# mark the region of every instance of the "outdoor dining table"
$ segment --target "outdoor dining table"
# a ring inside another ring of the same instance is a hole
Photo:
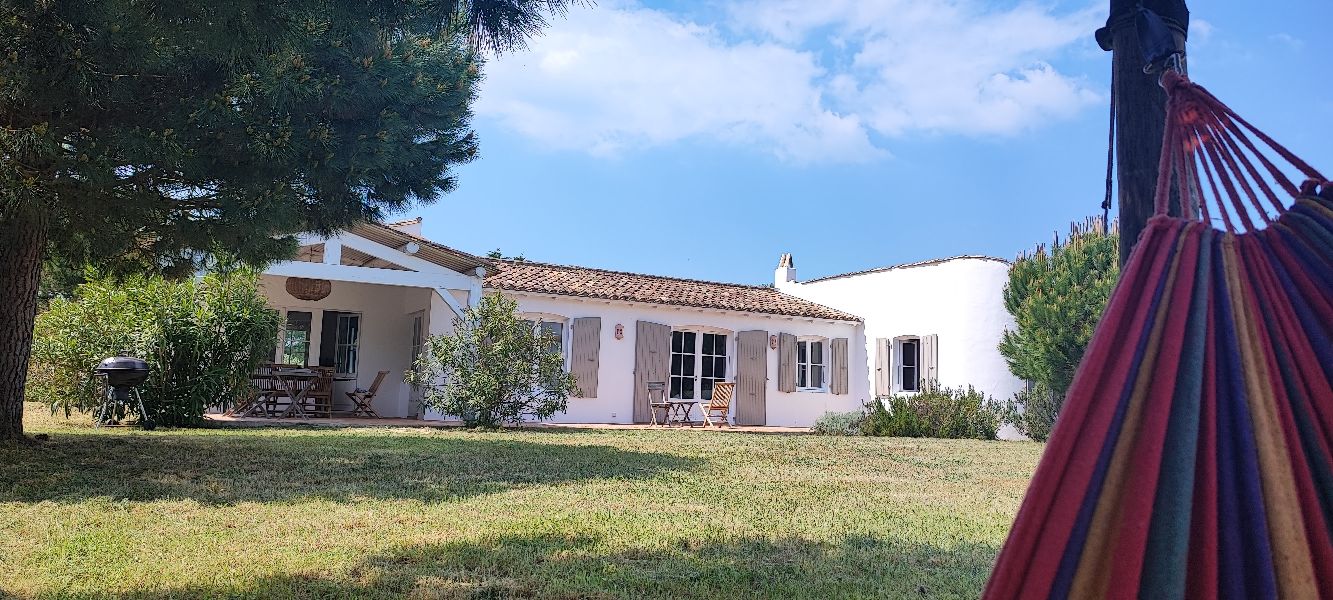
[[[673,400],[667,402],[668,407],[667,420],[668,425],[673,421],[680,425],[693,424],[689,417],[694,407],[700,403],[696,400]]]
[[[288,395],[290,402],[286,410],[282,413],[282,417],[292,417],[298,415],[304,418],[309,418],[304,408],[304,398],[314,386],[313,382],[322,375],[317,371],[310,369],[274,369],[273,374],[278,383]]]

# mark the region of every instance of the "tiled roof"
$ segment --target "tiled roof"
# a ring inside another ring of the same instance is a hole
[[[869,269],[847,273],[825,276],[804,281],[800,283],[810,283],[894,270],[930,266],[958,260],[974,260],[991,261],[1007,265],[1012,263],[1006,259],[980,255],[961,255],[959,256],[927,260],[896,265]]]
[[[694,280],[525,261],[495,260],[498,272],[486,278],[485,287],[507,291],[526,292],[705,308],[844,321],[862,321],[860,317],[783,293],[774,288]]]

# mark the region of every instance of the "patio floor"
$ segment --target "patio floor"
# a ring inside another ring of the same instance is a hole
[[[239,417],[209,414],[207,419],[220,425],[239,427],[289,426],[358,427],[416,427],[437,428],[460,427],[461,421],[438,421],[402,418],[382,418],[350,417],[312,418],[306,419],[290,418]],[[704,427],[700,426],[688,427],[675,426],[667,427],[643,424],[583,423],[526,423],[517,427],[527,429],[592,429],[605,430],[672,429],[703,431],[737,432],[767,434],[800,434],[809,433],[809,427],[749,426]]]

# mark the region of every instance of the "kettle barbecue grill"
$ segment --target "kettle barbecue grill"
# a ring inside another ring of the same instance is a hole
[[[137,386],[146,381],[151,369],[143,359],[122,355],[103,359],[95,369],[97,375],[105,378],[107,393],[102,403],[94,415],[96,424],[100,426],[115,423],[130,410],[137,407],[140,426],[152,431],[155,427],[145,408]]]

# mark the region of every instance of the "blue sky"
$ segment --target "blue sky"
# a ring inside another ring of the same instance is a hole
[[[556,21],[527,51],[504,56],[487,64],[474,126],[481,139],[480,159],[459,169],[459,190],[408,214],[423,216],[426,237],[477,254],[496,248],[540,261],[744,283],[768,283],[780,252],[793,252],[801,279],[942,256],[981,254],[1010,258],[1099,209],[1104,183],[1110,56],[1095,46],[1091,32],[1104,21],[1107,2],[984,2],[977,0],[759,0],[728,2],[643,2],[602,0]],[[1333,81],[1328,77],[1333,3],[1323,0],[1265,3],[1192,1],[1191,77],[1327,174],[1333,169]]]

